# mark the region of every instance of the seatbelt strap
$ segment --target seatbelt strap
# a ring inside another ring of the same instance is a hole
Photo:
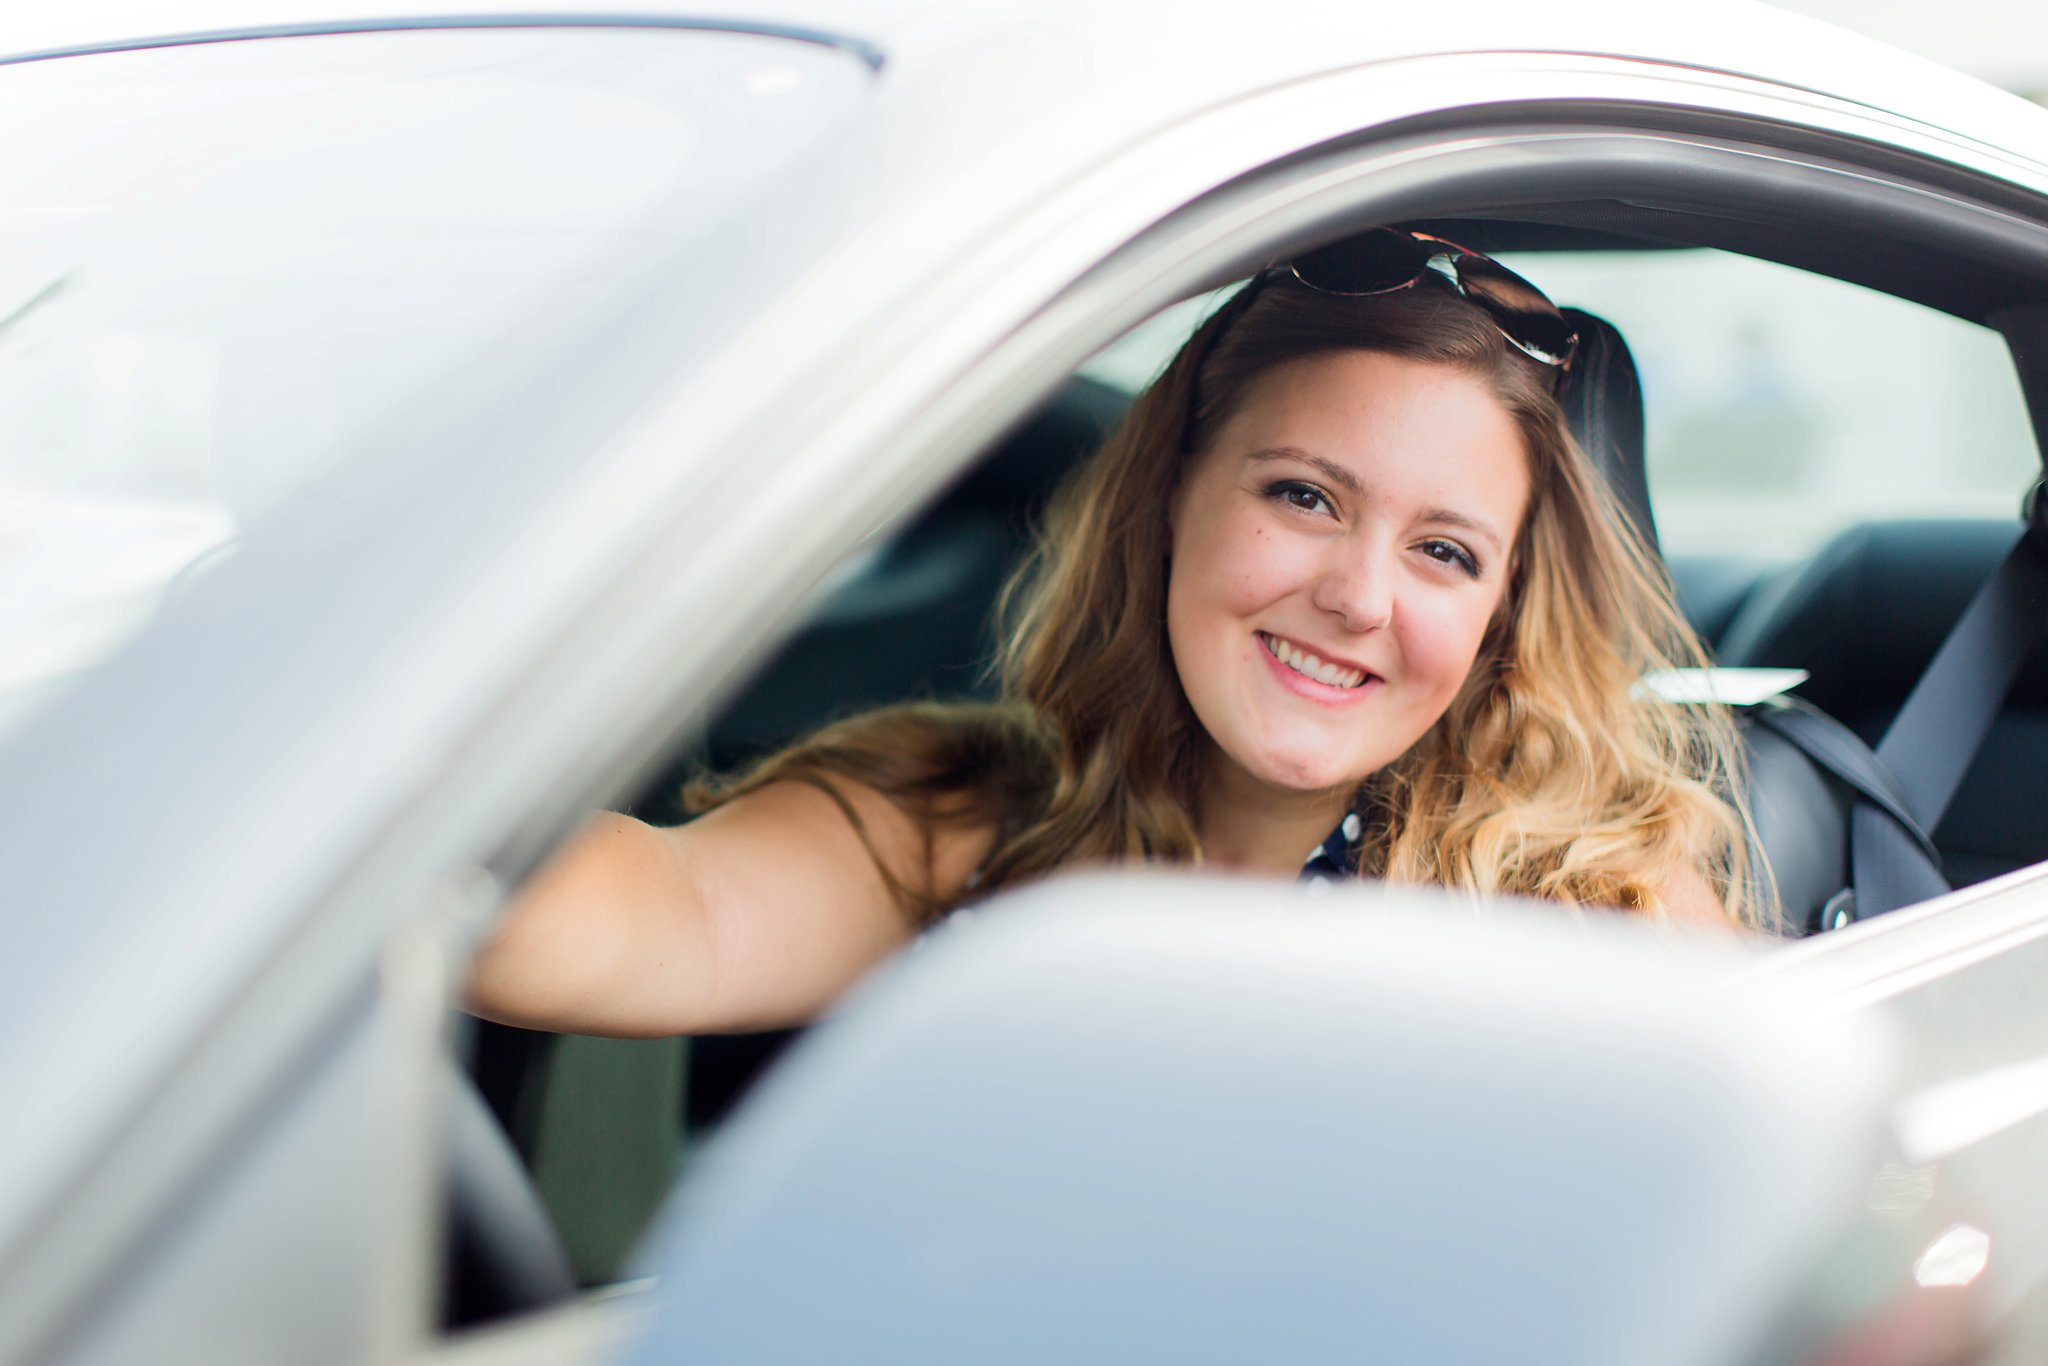
[[[2048,620],[2048,535],[2043,534],[2041,485],[2028,498],[2028,526],[1952,628],[1874,751],[1883,769],[1893,775],[1908,813],[1921,830],[1931,831],[1941,819],[1995,719],[2016,676]],[[1947,884],[1890,832],[1897,822],[1874,801],[1859,798],[1852,807],[1850,847],[1855,919],[1866,919],[1947,891]]]
[[[1752,725],[1775,733],[1817,766],[1845,785],[1851,794],[1845,885],[1823,904],[1812,908],[1799,930],[1805,934],[1839,928],[1857,919],[1856,863],[1859,853],[1867,868],[1876,867],[1888,894],[1934,896],[1949,889],[1939,870],[1939,856],[1929,836],[1913,816],[1890,773],[1860,736],[1838,721],[1799,699],[1779,696],[1746,709]],[[1856,825],[1858,813],[1865,813],[1861,828]]]
[[[1901,885],[1931,896],[1948,889],[1939,872],[1939,854],[1891,772],[1857,733],[1825,713],[1785,691],[1809,677],[1804,669],[1725,667],[1663,670],[1645,676],[1641,688],[1669,702],[1684,704],[1715,703],[1735,708],[1754,729],[1769,731],[1849,791],[1852,811],[1863,808],[1882,815],[1862,835],[1867,858],[1873,849],[1884,859],[1891,885]],[[1823,905],[1815,907],[1800,929],[1808,933],[1845,924],[1854,919],[1855,894],[1846,885]]]
[[[1861,737],[1841,722],[1800,699],[1782,695],[1764,700],[1746,710],[1752,723],[1770,729],[1851,790],[1856,800],[1872,805],[1887,816],[1930,866],[1938,864],[1938,854],[1929,836],[1918,823],[1896,781]]]

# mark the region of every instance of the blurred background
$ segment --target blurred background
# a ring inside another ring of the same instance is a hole
[[[2028,0],[1955,0],[1943,5],[1929,5],[1917,0],[1778,0],[1778,7],[1813,17],[1893,44],[2039,100],[2048,99],[2048,8]]]

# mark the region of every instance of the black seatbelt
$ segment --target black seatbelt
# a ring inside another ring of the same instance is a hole
[[[1782,738],[1811,763],[1843,784],[1851,793],[1850,847],[1842,875],[1851,880],[1824,903],[1813,907],[1806,920],[1792,928],[1807,934],[1840,927],[1855,920],[1854,853],[1859,837],[1854,831],[1853,813],[1859,809],[1881,814],[1879,820],[1867,821],[1859,839],[1864,851],[1879,850],[1887,867],[1908,869],[1903,881],[1930,897],[1948,889],[1939,871],[1939,856],[1930,837],[1916,819],[1892,775],[1863,739],[1841,722],[1800,699],[1777,695],[1746,708],[1749,722]]]
[[[1810,760],[1849,788],[1856,798],[1883,812],[1929,864],[1938,864],[1938,855],[1930,837],[1918,822],[1905,795],[1890,772],[1861,738],[1843,723],[1801,699],[1780,694],[1766,699],[1747,710],[1749,719],[1781,736]]]
[[[2048,531],[2044,531],[2042,486],[2038,482],[2026,501],[2027,526],[2005,558],[1972,599],[1920,677],[1874,751],[1882,769],[1893,776],[1898,796],[1920,831],[1931,831],[1940,821],[1996,717],[2017,674],[2048,619]],[[1859,793],[1850,814],[1850,847],[1853,902],[1835,921],[1866,919],[1944,892],[1949,887],[1881,804]]]

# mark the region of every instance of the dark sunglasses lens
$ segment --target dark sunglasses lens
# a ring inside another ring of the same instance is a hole
[[[1457,260],[1458,271],[1466,296],[1486,309],[1509,339],[1535,358],[1553,365],[1568,362],[1577,339],[1568,321],[1542,292],[1514,272],[1487,257],[1467,254]]]
[[[1387,292],[1412,283],[1427,266],[1433,248],[1407,234],[1381,229],[1310,252],[1292,262],[1294,273],[1310,287],[1333,295],[1369,295]]]

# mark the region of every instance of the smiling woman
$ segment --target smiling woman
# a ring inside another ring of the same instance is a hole
[[[1209,809],[1230,786],[1311,793],[1346,802],[1358,780],[1395,762],[1440,718],[1466,680],[1507,585],[1509,555],[1528,500],[1529,476],[1519,432],[1480,380],[1457,370],[1375,351],[1346,351],[1294,360],[1257,380],[1176,493],[1171,510],[1176,571],[1169,579],[1167,626],[1179,674],[1192,708],[1223,759],[1211,767]],[[1326,809],[1308,818],[1327,829],[1333,817]]]
[[[1702,661],[1660,575],[1569,436],[1553,390],[1572,348],[1554,308],[1515,276],[1508,306],[1474,294],[1506,273],[1436,239],[1377,231],[1336,250],[1370,283],[1375,255],[1426,256],[1366,289],[1336,292],[1294,269],[1265,271],[1206,322],[1055,502],[1036,553],[1011,586],[1000,702],[886,708],[837,723],[692,798],[704,818],[669,831],[605,816],[532,883],[478,963],[471,996],[479,1012],[513,1023],[592,1032],[667,1034],[797,1022],[816,1014],[873,961],[961,902],[1080,863],[1179,862],[1299,875],[1307,858],[1341,871],[1667,917],[1754,923],[1741,820],[1725,801],[1736,743],[1725,714],[1641,695],[1645,671]]]

